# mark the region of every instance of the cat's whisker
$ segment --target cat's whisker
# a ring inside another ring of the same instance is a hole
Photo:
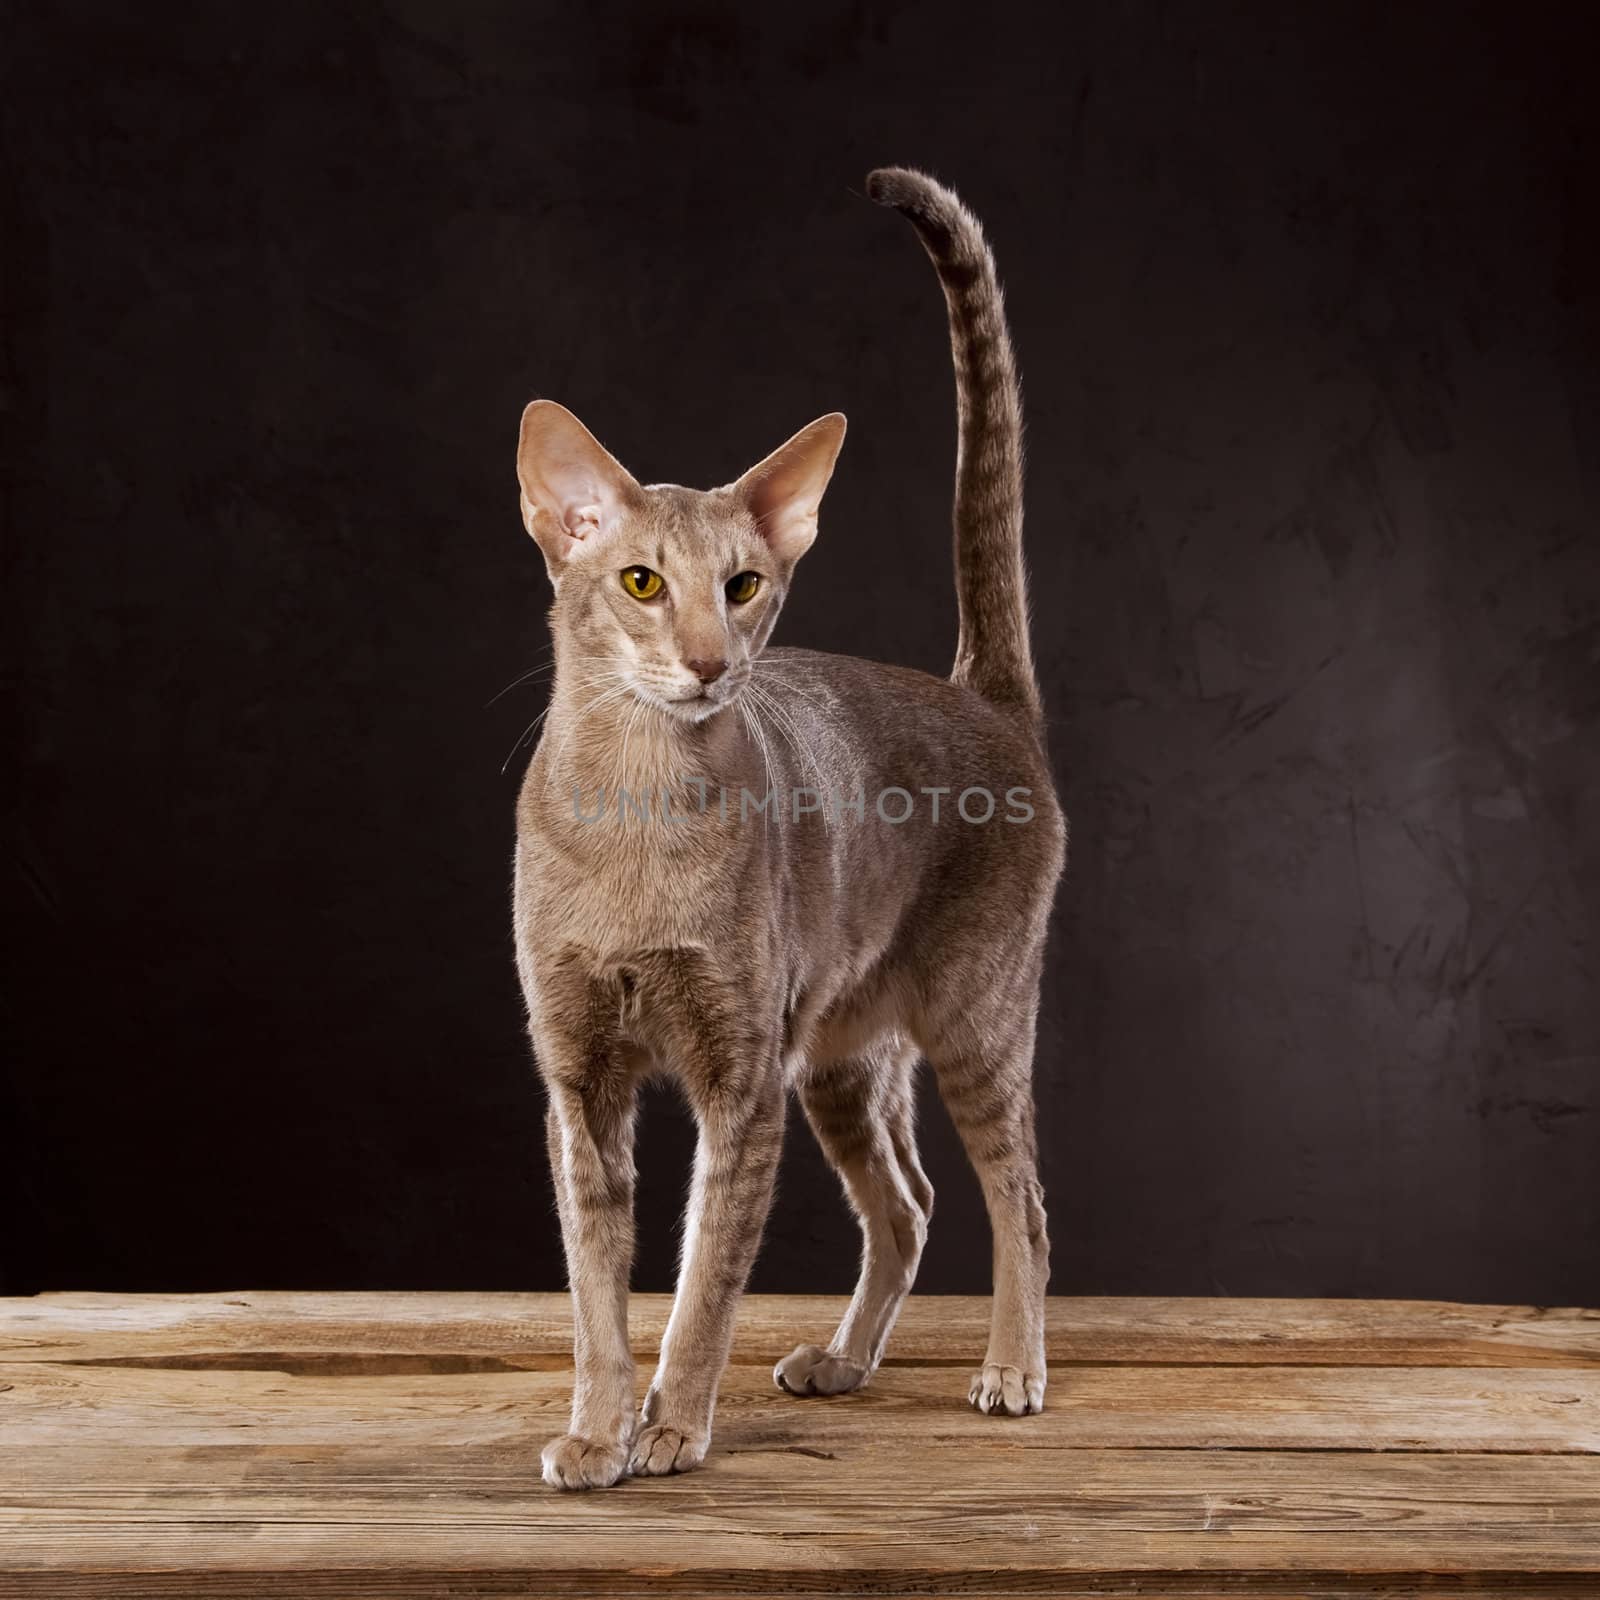
[[[622,739],[621,756],[619,760],[622,770],[622,783],[632,782],[632,774],[627,768],[627,749],[630,739],[634,738],[634,727],[638,720],[638,715],[643,708],[641,703],[636,701],[627,710],[627,722],[622,724]]]
[[[502,764],[500,771],[503,776],[515,757],[542,722],[548,717],[551,707],[547,705],[527,726],[523,731]]]
[[[801,732],[787,708],[782,706],[776,697],[752,680],[747,687],[754,695],[758,704],[762,704],[781,735],[793,750],[804,774],[811,780],[811,786],[819,793],[825,792],[821,770]]]
[[[774,779],[767,742],[759,723],[758,713],[741,699],[738,708],[747,728],[758,748],[761,755],[766,781],[766,794],[770,797],[774,791]],[[762,813],[764,834],[767,829],[769,808],[763,806]],[[743,803],[741,797],[741,816],[742,820]]]
[[[787,721],[784,713],[768,698],[765,702],[766,712],[777,732],[794,752],[799,763],[801,776],[807,780],[807,785],[815,794],[822,796],[828,792],[820,771],[800,740],[792,722]],[[829,814],[824,811],[824,826],[831,826],[831,820]]]
[[[565,723],[561,740],[552,752],[546,774],[546,789],[559,769],[561,758],[572,738],[599,709],[632,694],[631,684],[621,672],[614,675],[621,680],[592,698],[574,711]]]
[[[554,696],[546,706],[524,729],[503,763],[500,770],[503,775],[516,756],[528,743],[529,738],[550,715],[556,704]],[[582,688],[591,688],[597,684],[611,682],[626,683],[627,675],[619,669],[603,670],[576,673],[573,680]]]
[[[783,663],[764,663],[757,668],[753,678],[764,672],[773,675],[771,680],[774,684],[781,683],[785,691],[796,694],[815,708],[821,714],[826,716],[830,710],[828,703],[810,692],[805,682],[782,675]],[[814,679],[809,681],[811,687],[815,687]]]
[[[547,659],[531,667],[514,679],[489,699],[485,704],[485,708],[494,704],[502,697],[523,684],[533,679],[547,674],[554,670],[555,662],[548,657],[553,656],[553,648],[546,651]]]
[[[787,718],[783,709],[772,694],[752,681],[747,687],[753,701],[764,712],[776,730],[804,762],[804,753],[796,742],[793,724]]]
[[[644,704],[636,699],[634,704],[629,707],[624,725],[618,760],[619,777],[618,782],[619,786],[630,786],[630,793],[636,791],[628,765],[628,752],[633,731],[644,708]]]

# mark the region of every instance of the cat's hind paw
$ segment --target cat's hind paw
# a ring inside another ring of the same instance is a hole
[[[544,1448],[541,1456],[543,1480],[553,1487],[565,1490],[582,1490],[611,1487],[627,1473],[628,1457],[624,1449],[591,1441],[575,1435],[565,1435],[552,1439]]]
[[[1044,1404],[1045,1377],[1042,1372],[1038,1374],[1027,1373],[1017,1367],[990,1363],[974,1375],[969,1392],[969,1401],[980,1412],[991,1415],[1020,1416],[1042,1412]]]
[[[703,1462],[709,1440],[702,1438],[695,1438],[667,1425],[658,1424],[644,1427],[634,1444],[629,1471],[638,1476],[664,1475],[691,1471]]]
[[[814,1345],[803,1345],[779,1362],[774,1370],[774,1379],[778,1387],[794,1395],[803,1397],[840,1394],[864,1387],[871,1375],[867,1368]]]

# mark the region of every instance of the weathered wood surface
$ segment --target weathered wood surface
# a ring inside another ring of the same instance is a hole
[[[564,1296],[547,1294],[256,1292],[216,1295],[59,1294],[0,1304],[0,1359],[64,1360],[190,1358],[219,1353],[283,1352],[331,1358],[388,1354],[430,1359],[486,1356],[520,1366],[570,1363],[570,1321]],[[1052,1363],[1287,1364],[1600,1367],[1600,1309],[1469,1306],[1441,1302],[1098,1297],[1051,1300],[1047,1345]],[[929,1296],[908,1301],[891,1343],[890,1362],[970,1365],[987,1340],[989,1303],[986,1297]],[[751,1297],[743,1303],[734,1359],[773,1364],[772,1348],[786,1337],[824,1340],[838,1319],[840,1300],[818,1296]],[[633,1298],[631,1324],[636,1354],[651,1355],[664,1329],[671,1299],[649,1294]]]
[[[1051,1405],[1042,1418],[981,1418],[965,1406],[965,1374],[984,1345],[985,1301],[914,1299],[894,1343],[895,1358],[863,1395],[801,1402],[770,1387],[770,1364],[800,1339],[826,1335],[840,1303],[806,1296],[747,1303],[710,1458],[702,1472],[586,1496],[559,1495],[537,1481],[537,1448],[564,1423],[570,1360],[567,1308],[559,1295],[239,1294],[129,1298],[69,1294],[0,1302],[0,1596],[420,1596],[581,1594],[1394,1595],[1423,1592],[1600,1595],[1600,1313],[1406,1303],[1183,1300],[1058,1300],[1051,1305]],[[642,1357],[665,1324],[665,1299],[640,1297],[632,1321]]]

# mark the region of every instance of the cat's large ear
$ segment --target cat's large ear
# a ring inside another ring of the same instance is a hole
[[[523,519],[527,528],[541,548],[553,578],[581,544],[607,535],[642,492],[637,483],[571,412],[553,401],[537,400],[527,406],[522,419],[517,461]]]
[[[817,419],[744,475],[731,487],[755,515],[764,539],[781,560],[792,562],[804,554],[816,537],[819,505],[829,482],[845,436],[847,418],[835,412]]]

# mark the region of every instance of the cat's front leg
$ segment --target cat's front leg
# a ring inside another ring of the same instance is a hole
[[[646,1399],[629,1469],[637,1475],[657,1475],[691,1470],[702,1462],[709,1446],[717,1389],[728,1358],[738,1301],[752,1266],[770,1206],[782,1143],[784,1097],[776,1055],[750,1072],[710,1072],[685,1081],[699,1122],[699,1139],[687,1219],[685,1250],[674,1307],[663,1341],[659,1364]]]
[[[634,1433],[634,1365],[628,1340],[628,1282],[634,1247],[634,1132],[636,1092],[633,1080],[618,1068],[591,1063],[591,1070],[574,1085],[562,1081],[559,1072],[547,1074],[550,1090],[547,1132],[572,1297],[575,1343],[575,1380],[569,1431],[547,1443],[541,1455],[545,1482],[562,1489],[608,1488],[626,1474]],[[558,1052],[541,1050],[541,1060]]]

